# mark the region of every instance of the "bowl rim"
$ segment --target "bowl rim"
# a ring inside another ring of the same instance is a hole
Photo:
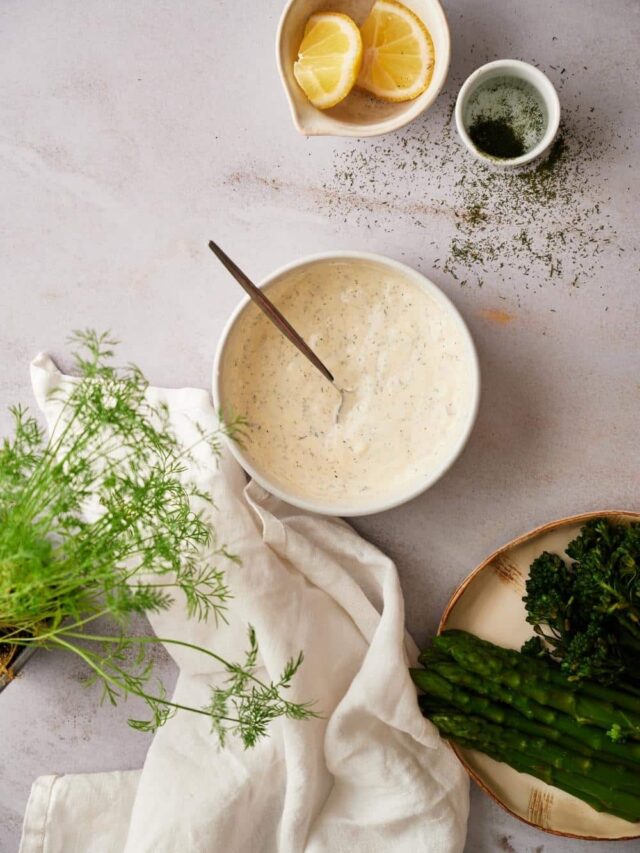
[[[640,511],[615,509],[607,509],[598,511],[589,511],[560,518],[537,526],[531,530],[512,539],[495,550],[479,564],[459,583],[449,600],[440,619],[437,631],[438,636],[446,629],[446,625],[456,605],[466,590],[479,574],[483,571],[499,556],[504,552],[525,543],[538,536],[564,526],[583,523],[593,518],[625,516],[640,522]],[[470,777],[492,800],[508,813],[520,821],[536,829],[552,835],[586,841],[626,841],[640,838],[640,834],[611,837],[581,835],[541,826],[514,811],[494,793],[486,783],[469,764],[463,754],[461,748],[451,742],[447,742]]]
[[[376,137],[399,130],[417,118],[433,104],[441,92],[447,80],[451,62],[451,35],[448,20],[440,0],[427,0],[441,19],[442,29],[442,43],[439,48],[443,55],[441,78],[435,85],[430,81],[425,91],[409,102],[412,106],[402,113],[371,124],[350,123],[325,115],[310,104],[309,107],[316,110],[324,119],[325,129],[306,128],[301,124],[290,87],[282,49],[284,29],[293,7],[302,0],[288,0],[280,16],[276,33],[275,50],[277,67],[281,83],[285,93],[293,123],[297,131],[306,136],[329,136],[359,138]]]
[[[557,91],[550,79],[543,71],[530,63],[515,59],[500,59],[485,64],[476,69],[463,83],[456,99],[454,112],[457,131],[466,148],[481,162],[501,168],[512,168],[527,164],[543,155],[551,145],[559,130],[561,111],[560,103]],[[477,88],[484,78],[500,69],[518,72],[526,72],[537,80],[536,88],[543,99],[549,115],[548,125],[542,138],[532,149],[519,157],[502,159],[486,154],[475,146],[466,129],[463,117],[463,108],[470,94]]]
[[[442,464],[415,485],[390,499],[382,500],[366,505],[333,504],[301,498],[270,482],[268,478],[254,468],[237,442],[225,436],[225,442],[235,458],[249,476],[270,493],[297,508],[322,515],[349,517],[370,515],[386,511],[411,501],[436,483],[452,466],[462,453],[475,424],[479,407],[481,384],[479,361],[474,341],[463,317],[450,298],[433,282],[420,272],[405,264],[380,254],[359,251],[337,250],[307,255],[278,268],[259,283],[260,288],[266,287],[294,271],[314,264],[335,261],[367,261],[394,270],[420,285],[426,292],[434,297],[451,313],[461,330],[464,342],[468,350],[469,366],[472,373],[470,394],[471,398],[466,424],[453,450]],[[212,375],[213,400],[217,411],[221,413],[221,366],[224,350],[231,331],[240,315],[251,301],[246,295],[232,312],[225,325],[218,342],[214,359]]]

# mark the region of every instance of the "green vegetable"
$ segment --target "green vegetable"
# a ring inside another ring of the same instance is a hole
[[[427,668],[410,670],[413,680],[423,692],[419,699],[421,709],[437,726],[442,734],[462,746],[478,750],[523,772],[528,773],[581,799],[600,811],[605,811],[633,822],[640,820],[640,741],[620,742],[640,734],[640,716],[637,697],[623,691],[585,681],[579,684],[569,679],[547,656],[539,658],[499,647],[464,631],[450,630],[435,638],[430,648],[421,653],[420,662]]]
[[[524,598],[528,620],[545,644],[528,642],[522,651],[539,656],[547,651],[554,659],[558,660],[563,671],[576,680],[591,679],[606,685],[625,681],[637,689],[640,684],[637,662],[640,651],[640,524],[615,524],[606,519],[597,519],[588,522],[565,550],[572,562],[568,564],[558,555],[544,552],[531,565]]]
[[[420,680],[414,679],[418,685],[428,693],[434,695],[433,687],[429,689],[423,685],[425,676],[435,674],[454,685],[456,696],[472,695],[476,698],[487,697],[502,708],[507,706],[518,712],[509,718],[509,725],[522,730],[529,721],[544,725],[547,738],[567,743],[569,738],[574,745],[579,743],[591,753],[599,753],[603,760],[622,762],[637,766],[640,762],[640,743],[634,742],[620,743],[612,741],[607,733],[601,728],[580,723],[570,716],[536,702],[516,689],[481,676],[462,668],[453,660],[442,657],[439,653],[429,650],[421,654],[421,660],[428,669],[414,671],[420,674]],[[478,705],[470,706],[474,713],[483,715]]]
[[[521,756],[516,753],[510,753],[496,745],[486,746],[485,753],[497,761],[501,761],[508,764],[516,770],[536,777],[550,785],[554,785],[586,803],[599,812],[613,813],[611,807],[599,800],[591,794],[578,790],[571,785],[572,780],[569,774],[564,774],[561,786],[559,782],[560,771],[555,771],[547,765],[533,761],[527,756]],[[471,741],[466,741],[462,738],[456,738],[455,742],[460,746],[466,749],[475,749],[479,752],[478,746]],[[618,810],[615,815],[631,822],[635,822],[633,815]],[[446,737],[446,733],[441,730],[441,734]]]
[[[640,716],[640,698],[620,687],[606,686],[585,680],[578,683],[566,675],[553,660],[546,657],[536,659],[511,649],[501,648],[471,635],[467,635],[478,649],[487,649],[502,662],[503,666],[515,668],[524,675],[556,686],[562,689],[589,695],[607,702],[613,702],[621,708],[627,709]],[[446,639],[438,638],[436,642],[440,647],[444,647],[456,632],[448,631]]]
[[[636,702],[637,698],[611,688],[602,688],[607,699],[590,694],[588,687],[578,686],[565,678],[554,667],[511,650],[503,649],[463,631],[447,631],[433,640],[435,648],[453,658],[460,666],[486,678],[519,690],[524,695],[542,705],[549,706],[572,716],[577,722],[594,725],[609,730],[616,726],[615,732],[624,736],[640,737],[640,712],[618,705],[619,698],[630,704]]]
[[[613,764],[574,753],[541,737],[492,724],[472,715],[462,715],[454,709],[444,714],[441,709],[432,715],[442,721],[446,715],[452,730],[459,730],[463,738],[477,742],[496,743],[539,760],[555,769],[570,773],[575,777],[573,783],[577,789],[592,790],[584,784],[582,777],[586,777],[589,781],[615,787],[616,793],[620,795],[620,804],[625,803],[631,812],[634,799],[637,809],[636,814],[640,815],[640,781],[630,768],[623,768]],[[595,788],[593,793],[604,802],[604,798],[598,795]],[[632,795],[633,799],[627,799],[628,795]]]
[[[549,742],[548,763],[567,767],[573,765],[576,770],[606,783],[610,780],[612,769],[616,769],[617,786],[640,795],[640,775],[638,766],[633,767],[621,764],[613,764],[612,757],[605,755],[581,742],[565,735],[556,728],[526,718],[515,710],[464,690],[429,670],[411,670],[413,680],[426,695],[420,697],[420,708],[429,716],[441,712],[443,705],[479,717],[483,717],[493,723],[529,736]],[[558,765],[552,758],[558,755],[559,749],[564,757]]]
[[[239,735],[247,747],[266,734],[269,722],[279,716],[301,719],[314,715],[308,705],[286,701],[284,693],[302,662],[302,655],[288,663],[277,682],[264,682],[256,676],[258,648],[254,632],[250,628],[250,646],[244,663],[230,663],[212,651],[168,638],[139,636],[135,631],[134,617],[168,609],[176,592],[184,597],[189,617],[200,619],[223,617],[228,594],[222,569],[238,560],[216,541],[214,532],[193,506],[210,500],[209,496],[184,483],[183,476],[191,449],[182,449],[170,428],[167,411],[146,401],[147,382],[136,366],[119,369],[112,365],[112,340],[89,331],[76,335],[78,379],[58,391],[59,415],[48,443],[35,420],[19,407],[14,408],[15,434],[0,445],[0,640],[13,645],[63,649],[78,656],[113,704],[133,693],[146,701],[151,719],[129,721],[137,729],[154,730],[181,708],[206,716],[222,743],[229,732]],[[211,686],[211,701],[204,707],[187,707],[170,702],[161,683],[154,690],[152,646],[161,642],[188,647],[214,660],[229,676],[224,687]],[[198,429],[196,443],[205,442],[217,454],[222,428],[211,434]],[[112,632],[97,632],[96,620],[110,617]],[[243,425],[240,420],[225,429],[235,436]],[[84,520],[87,507],[95,520]]]
[[[607,812],[632,822],[640,820],[640,796],[618,789],[616,767],[605,762],[598,766],[598,776],[607,780],[603,782],[593,776],[593,764],[585,776],[583,769],[583,759],[564,752],[542,738],[531,737],[509,729],[495,726],[482,719],[453,712],[443,711],[429,716],[444,737],[450,738],[462,746],[483,752],[496,760],[505,762],[518,771],[528,773],[583,800],[597,810]]]

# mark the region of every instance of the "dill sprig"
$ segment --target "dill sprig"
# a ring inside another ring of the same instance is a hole
[[[36,420],[22,406],[13,407],[14,435],[0,445],[0,641],[19,647],[61,648],[80,657],[89,669],[88,681],[101,683],[104,698],[115,704],[133,694],[145,700],[150,718],[129,721],[136,729],[155,730],[180,709],[207,716],[222,745],[229,733],[239,736],[247,748],[267,734],[268,723],[279,717],[303,719],[316,715],[306,703],[288,702],[283,696],[302,661],[302,656],[287,663],[279,680],[267,683],[257,678],[258,646],[253,628],[249,630],[249,648],[244,663],[231,663],[210,650],[169,638],[141,636],[134,631],[134,617],[168,609],[177,594],[183,596],[189,618],[223,620],[229,595],[223,567],[240,561],[219,542],[201,510],[212,499],[187,480],[186,471],[197,445],[205,444],[218,456],[223,433],[241,440],[245,421],[239,418],[211,432],[194,423],[197,437],[192,447],[184,449],[171,430],[167,406],[149,403],[147,381],[137,366],[114,366],[114,342],[108,335],[87,331],[74,334],[76,376],[52,392],[57,414],[48,441]],[[153,645],[160,643],[181,645],[213,658],[229,679],[223,687],[212,685],[209,705],[198,708],[171,702],[162,683],[154,677]],[[110,617],[114,634],[95,633],[95,621]]]

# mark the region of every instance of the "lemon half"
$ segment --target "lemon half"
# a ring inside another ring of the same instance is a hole
[[[398,102],[414,99],[426,89],[432,77],[435,57],[433,43],[426,27],[415,14],[396,0],[377,0],[361,29],[363,45],[363,60],[357,83],[359,87],[384,100]]]
[[[341,13],[327,12],[312,15],[306,23],[303,39],[300,46],[297,60],[294,64],[293,72],[296,80],[312,104],[319,109],[327,109],[337,104],[347,96],[355,84],[362,62],[362,41],[359,29],[352,19]]]

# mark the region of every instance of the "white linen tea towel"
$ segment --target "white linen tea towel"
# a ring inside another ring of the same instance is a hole
[[[358,853],[422,853],[458,853],[464,846],[468,808],[468,781],[460,765],[430,722],[421,717],[407,666],[415,660],[416,648],[404,630],[404,605],[394,564],[341,520],[321,517],[290,507],[250,481],[228,452],[217,462],[203,444],[199,447],[188,476],[212,496],[216,507],[207,509],[220,541],[243,562],[226,573],[233,596],[227,626],[187,620],[182,601],[150,620],[157,635],[210,647],[231,660],[242,660],[249,623],[256,628],[264,677],[271,679],[280,673],[286,660],[304,650],[305,660],[291,687],[292,700],[313,700],[323,718],[300,722],[279,719],[270,729],[270,736],[248,751],[233,739],[221,750],[204,717],[179,711],[155,736],[141,772],[43,777],[35,782],[27,808],[20,853]],[[151,402],[167,404],[174,433],[189,447],[199,424],[213,430],[218,422],[208,394],[198,389],[149,390]],[[209,685],[224,678],[204,657],[181,647],[167,645],[180,670],[173,700],[197,706],[207,704]],[[31,365],[35,396],[51,425],[58,404],[47,397],[65,379],[48,357],[40,354]]]

